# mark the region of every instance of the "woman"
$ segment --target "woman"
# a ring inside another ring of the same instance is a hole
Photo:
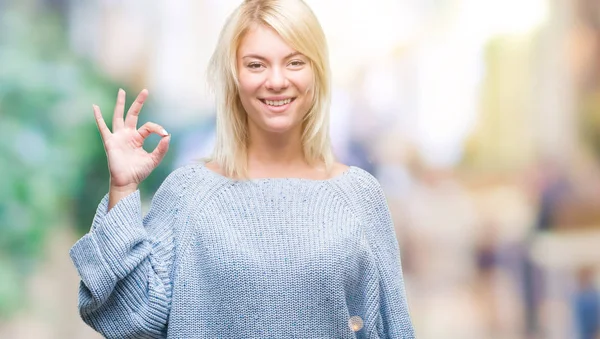
[[[149,213],[142,219],[138,185],[158,165],[167,151],[170,136],[158,124],[148,123],[136,130],[137,118],[148,93],[142,90],[123,121],[125,92],[119,91],[111,132],[106,125],[98,107],[93,108],[107,154],[110,173],[110,190],[99,206],[90,231],[72,247],[70,254],[81,277],[79,309],[84,321],[108,338],[414,338],[408,311],[399,259],[399,251],[386,201],[378,182],[365,171],[334,162],[328,134],[329,70],[325,38],[316,17],[301,0],[258,0],[241,3],[226,23],[210,64],[217,103],[217,139],[213,157],[205,162],[181,167],[169,175],[155,195]],[[142,149],[143,140],[153,132],[163,137],[150,155]]]

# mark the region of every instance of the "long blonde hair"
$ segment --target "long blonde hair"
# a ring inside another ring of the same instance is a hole
[[[305,159],[312,164],[323,163],[328,171],[332,168],[334,160],[329,133],[329,113],[331,97],[330,71],[327,42],[323,31],[314,13],[302,0],[246,0],[229,16],[220,34],[218,42],[209,64],[208,81],[215,95],[217,116],[215,147],[212,156],[205,160],[213,160],[219,165],[226,176],[243,178],[247,177],[248,167],[247,163],[248,133],[247,115],[239,98],[237,60],[237,50],[246,33],[252,26],[257,24],[269,27],[276,31],[286,43],[309,59],[314,75],[314,91],[313,102],[303,121],[302,145]]]

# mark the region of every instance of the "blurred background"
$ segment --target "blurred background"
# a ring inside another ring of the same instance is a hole
[[[600,0],[307,0],[320,20],[329,40],[333,73],[332,135],[339,160],[366,169],[378,178],[386,191],[401,248],[409,303],[418,338],[599,338],[600,300]],[[206,67],[223,22],[240,0],[89,0],[0,0],[0,338],[101,338],[80,320],[76,310],[78,278],[67,251],[88,230],[97,205],[109,187],[106,159],[90,106],[97,103],[109,117],[120,86],[128,92],[128,105],[142,88],[148,88],[151,94],[140,118],[140,124],[150,120],[160,123],[174,136],[167,159],[141,186],[145,204],[169,172],[211,151],[215,110],[205,82]],[[152,150],[158,139],[150,139],[146,146]]]

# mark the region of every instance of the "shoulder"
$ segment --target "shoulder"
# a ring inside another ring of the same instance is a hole
[[[210,175],[211,172],[207,169],[205,164],[201,162],[196,162],[194,163],[189,163],[176,168],[166,177],[157,191],[155,197],[158,196],[162,198],[181,197],[196,191],[199,190],[206,190],[218,183],[215,177]]]
[[[339,162],[335,162],[331,167],[329,171],[329,178],[335,178],[341,176],[347,171],[350,169],[350,166],[344,164]]]
[[[208,163],[207,161],[204,165],[207,169],[213,172],[222,176],[225,176],[225,174],[220,165],[215,161],[209,161]]]
[[[338,170],[340,174],[338,175],[342,180],[337,181],[342,185],[345,186],[356,193],[360,192],[363,193],[379,193],[383,191],[379,182],[372,174],[365,170],[359,167],[355,166],[351,166],[341,165]]]
[[[197,164],[191,163],[176,168],[166,177],[161,186],[161,188],[167,188],[174,189],[177,187],[183,186],[192,177],[197,173],[201,165]]]
[[[342,174],[330,182],[335,188],[335,189],[352,207],[358,214],[370,213],[374,210],[383,209],[387,208],[387,200],[383,190],[378,180],[369,172],[359,167],[351,166]]]

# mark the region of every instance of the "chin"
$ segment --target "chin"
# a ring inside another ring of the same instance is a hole
[[[300,124],[295,122],[290,119],[284,119],[283,117],[279,117],[275,119],[271,118],[264,121],[259,125],[260,129],[270,133],[283,134],[291,132],[298,128],[299,128]]]
[[[280,134],[285,134],[291,132],[295,129],[295,126],[287,124],[283,125],[278,125],[270,124],[265,126],[264,130],[271,133]]]

